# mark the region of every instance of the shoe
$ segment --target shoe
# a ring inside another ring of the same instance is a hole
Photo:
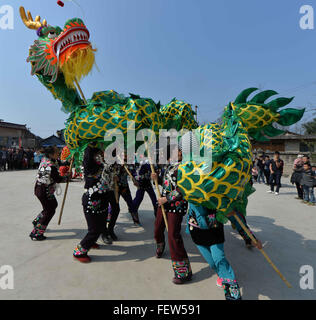
[[[277,192],[275,192],[275,195],[279,195],[279,193]]]
[[[251,239],[245,239],[245,244],[247,249],[252,249],[253,246],[252,243]]]
[[[217,279],[216,285],[221,288],[223,287],[223,282],[222,284],[223,280],[223,279],[219,277]]]
[[[141,226],[141,224],[139,220],[138,213],[131,213],[132,218],[134,223],[134,225]]]
[[[110,233],[109,234],[113,241],[118,241],[118,239],[113,230],[112,230],[108,232]]]
[[[240,292],[240,288],[239,288],[238,284],[230,284],[227,283],[223,284],[223,285],[225,297],[226,300],[242,300]]]
[[[91,262],[91,258],[86,254],[87,255],[79,255],[77,256],[73,255],[74,259],[82,263],[89,263]]]
[[[102,234],[102,236],[101,236],[104,243],[108,245],[111,245],[113,243],[111,238],[109,234]]]
[[[48,238],[43,235],[36,235],[32,233],[29,235],[32,241],[44,241]]]
[[[183,284],[187,282],[192,280],[192,276],[193,276],[192,272],[189,272],[188,276],[184,278],[180,278],[176,277],[173,278],[172,282],[177,285]]]
[[[274,192],[270,190],[268,191],[266,192],[268,193],[272,193]]]
[[[100,246],[96,243],[90,248],[92,249],[96,249],[96,250],[100,249]]]
[[[160,243],[162,244],[157,244],[156,254],[156,258],[159,259],[161,258],[164,252],[165,248],[165,243]]]
[[[316,204],[311,202],[309,202],[308,205],[311,206],[315,206]]]

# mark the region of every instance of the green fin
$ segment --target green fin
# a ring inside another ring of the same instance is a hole
[[[268,136],[269,137],[273,137],[278,136],[284,134],[284,131],[282,130],[280,130],[276,128],[271,125],[266,127],[263,130],[264,134]]]
[[[257,88],[249,88],[245,90],[240,93],[237,98],[236,98],[234,103],[236,104],[245,103],[247,102],[247,98],[248,98],[250,94],[259,89]]]
[[[134,100],[136,100],[142,98],[138,95],[137,95],[130,93],[130,98]]]
[[[250,132],[249,130],[249,135],[254,139],[257,141],[261,142],[265,142],[270,140],[265,137],[264,136],[260,131],[251,130]]]
[[[271,111],[276,112],[277,112],[277,110],[287,105],[293,101],[294,97],[290,98],[279,98],[274,100],[270,102],[266,105]]]
[[[257,104],[264,104],[265,101],[272,96],[279,94],[276,91],[272,90],[266,90],[261,92],[252,98],[251,101],[247,102],[250,104],[250,103]]]
[[[300,110],[298,109],[289,108],[280,111],[280,119],[276,122],[279,124],[283,126],[290,126],[296,123],[301,120],[305,112],[305,109]]]

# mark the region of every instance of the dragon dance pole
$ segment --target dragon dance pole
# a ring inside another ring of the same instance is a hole
[[[59,218],[58,223],[58,225],[61,225],[61,221],[64,209],[66,198],[68,192],[69,184],[71,177],[72,176],[68,176],[66,186],[64,195],[61,209]],[[72,157],[70,166],[69,170],[69,174],[71,175],[74,161],[74,158]]]
[[[281,273],[268,256],[263,249],[259,249],[268,262],[280,277],[285,283],[288,287],[288,288],[292,288],[292,286],[291,285]],[[249,231],[241,220],[235,212],[234,215],[234,216],[242,228],[254,243],[257,244],[257,241]]]
[[[63,215],[64,207],[67,196],[70,180],[72,178],[68,177],[67,181],[64,195],[61,209],[59,218],[58,225],[62,224],[61,223],[62,215]],[[77,80],[78,79],[75,79],[75,83],[80,93],[85,104],[87,104],[87,101],[79,84]],[[71,162],[70,168],[69,171],[70,175],[72,173],[72,169],[74,162],[74,157],[72,157]]]
[[[148,146],[147,141],[145,141],[144,135],[143,138],[145,143],[145,147],[147,151],[149,160],[150,162],[150,167],[153,174],[156,174],[154,166],[152,163]],[[167,217],[164,206],[162,205],[161,204],[161,208],[165,224],[167,232],[168,232],[168,222]],[[161,193],[159,187],[158,178],[157,178],[154,180],[157,193],[159,198],[161,198]]]

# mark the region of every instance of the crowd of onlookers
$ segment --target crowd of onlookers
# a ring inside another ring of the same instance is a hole
[[[297,159],[294,162],[293,169],[293,173],[291,177],[291,183],[296,185],[297,191],[297,196],[296,198],[309,205],[316,206],[316,201],[314,193],[314,187],[316,187],[316,166],[312,166],[309,156],[305,155],[298,155]],[[283,175],[284,165],[284,161],[280,157],[280,153],[276,151],[272,160],[268,155],[257,156],[253,162],[252,175],[253,181],[259,183],[264,183],[270,186],[269,193],[279,194],[281,186],[281,179]]]
[[[260,183],[264,183],[270,187],[269,193],[272,193],[278,195],[281,187],[281,179],[283,175],[284,162],[280,157],[280,153],[275,151],[273,158],[271,158],[267,155],[262,155],[258,157],[253,161],[252,176],[254,182]],[[294,162],[293,169],[293,173],[291,177],[291,183],[296,185],[297,191],[297,198],[310,205],[316,205],[316,199],[314,193],[314,187],[316,187],[316,166],[311,166],[310,158],[306,155],[298,155],[297,159]],[[2,147],[0,150],[0,171],[22,170],[33,169],[38,169],[42,156],[40,150],[19,148],[8,148]]]
[[[284,161],[280,158],[280,154],[277,150],[271,160],[269,155],[262,155],[255,159],[253,163],[252,173],[253,181],[260,183],[264,183],[270,186],[269,193],[273,193],[278,196],[280,191],[281,185],[281,179],[283,175],[284,165]]]
[[[296,185],[297,191],[297,199],[301,199],[304,203],[315,206],[316,202],[314,192],[314,187],[316,187],[316,167],[312,165],[308,156],[298,155],[297,159],[294,161],[293,172],[291,179],[291,183]]]
[[[14,148],[8,148],[2,147],[0,150],[0,171],[24,170],[31,169],[37,169],[40,163],[42,156],[39,151],[34,149]]]

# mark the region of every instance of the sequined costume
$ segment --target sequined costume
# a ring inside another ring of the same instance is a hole
[[[183,240],[181,234],[181,225],[183,218],[187,211],[188,205],[187,201],[185,201],[177,185],[178,169],[179,163],[173,163],[168,165],[164,171],[163,176],[161,174],[158,180],[163,188],[162,193],[162,197],[166,197],[167,202],[164,206],[166,212],[168,223],[168,241],[172,264],[173,271],[175,276],[174,283],[182,283],[186,281],[191,280],[192,272],[188,256],[184,246]],[[164,238],[165,224],[161,208],[160,206],[157,211],[157,214],[155,222],[155,238],[157,245],[158,257],[164,249],[165,243],[165,236]]]
[[[64,181],[64,178],[59,175],[59,169],[57,163],[53,160],[47,157],[43,157],[39,166],[36,180],[34,192],[36,196],[40,201],[43,208],[42,212],[37,216],[33,222],[34,228],[31,233],[30,236],[32,240],[45,240],[44,234],[46,230],[48,225],[54,216],[58,205],[55,195],[56,185]]]
[[[78,258],[82,257],[86,257],[88,252],[96,242],[101,234],[108,232],[106,225],[106,220],[109,203],[113,204],[114,210],[116,210],[115,204],[114,185],[113,178],[115,174],[115,171],[112,166],[104,165],[102,151],[89,145],[85,151],[83,163],[85,179],[85,192],[82,197],[82,203],[84,212],[88,227],[88,233],[76,248],[74,251],[74,256]]]

